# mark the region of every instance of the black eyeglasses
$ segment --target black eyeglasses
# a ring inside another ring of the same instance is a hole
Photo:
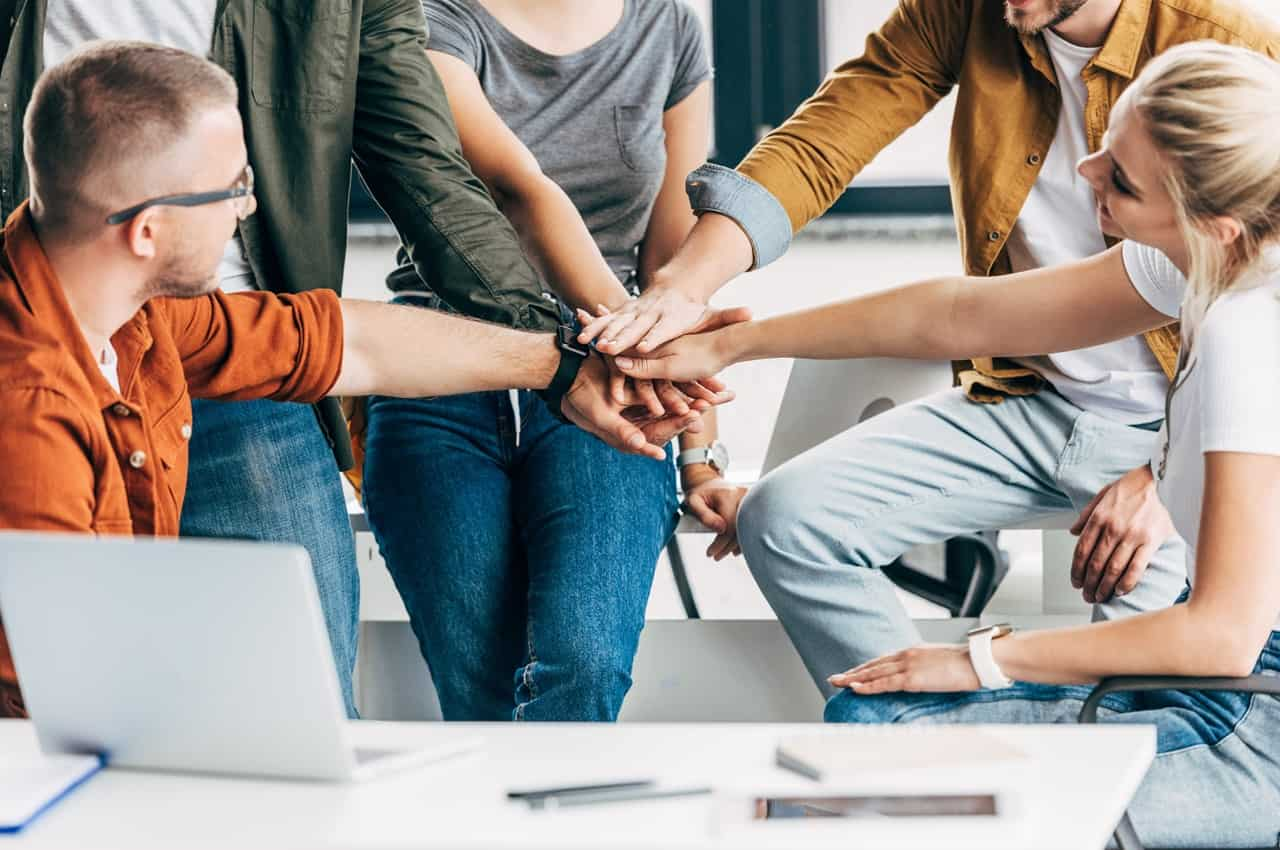
[[[252,210],[252,198],[254,191],[254,174],[251,165],[246,165],[244,172],[232,187],[224,190],[196,193],[172,195],[148,200],[111,215],[106,220],[107,225],[118,225],[130,220],[146,209],[157,206],[171,206],[192,207],[210,204],[228,200],[236,201],[235,207],[238,219],[245,220]]]

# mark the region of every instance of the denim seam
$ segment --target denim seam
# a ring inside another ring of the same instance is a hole
[[[537,661],[537,657],[533,642],[533,625],[531,613],[526,620],[526,638],[529,660],[525,666],[522,675],[522,683],[527,690],[530,698],[516,705],[514,716],[515,720],[523,720],[526,707],[530,703],[538,699],[537,686],[532,674],[532,670]]]
[[[1249,700],[1244,712],[1233,722],[1231,726],[1221,737],[1214,741],[1202,741],[1172,750],[1157,753],[1156,758],[1158,759],[1173,755],[1183,754],[1200,749],[1214,750],[1235,735],[1236,731],[1252,712],[1258,695],[1250,695]]]
[[[944,713],[960,706],[954,704],[937,704],[907,707],[889,722],[896,723],[907,723]],[[963,697],[966,703],[988,704],[1004,701],[1006,698],[1000,690],[984,690],[970,693]],[[1020,701],[1044,703],[1064,701],[1055,695],[1045,695],[1041,696],[1029,695],[1017,695],[1008,698]],[[1101,705],[1116,713],[1122,713],[1133,709],[1119,700],[1112,700],[1104,697]]]
[[[869,512],[852,520],[853,527],[863,529],[870,523],[904,510],[930,504],[939,498],[949,499],[958,495],[966,495],[993,485],[1008,485],[1009,481],[999,476],[988,473],[965,479],[956,486],[930,488],[929,492],[919,496],[887,504],[877,510]]]

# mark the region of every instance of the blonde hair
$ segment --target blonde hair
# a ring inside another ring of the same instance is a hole
[[[1152,61],[1116,105],[1134,109],[1168,164],[1167,185],[1174,202],[1190,260],[1188,294],[1183,306],[1184,345],[1189,345],[1210,306],[1226,291],[1259,283],[1266,247],[1280,236],[1280,63],[1254,51],[1213,42],[1195,42],[1174,47]],[[1208,230],[1208,222],[1223,216],[1237,221],[1242,237],[1226,246]]]

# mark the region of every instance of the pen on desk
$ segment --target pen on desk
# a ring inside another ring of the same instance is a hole
[[[706,795],[712,793],[711,787],[664,789],[641,788],[599,792],[581,792],[566,794],[559,794],[527,798],[526,800],[532,809],[540,810],[578,806],[675,798]]]
[[[607,783],[572,786],[567,786],[506,792],[509,800],[529,800],[553,796],[570,794],[611,792],[632,789],[649,788],[655,785],[654,780],[632,780]]]

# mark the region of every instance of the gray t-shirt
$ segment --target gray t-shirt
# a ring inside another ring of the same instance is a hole
[[[62,61],[71,52],[89,41],[107,39],[126,39],[160,44],[204,56],[210,53],[218,0],[67,0],[48,0],[43,45],[45,67],[50,67]],[[226,247],[217,271],[223,291],[241,291],[255,289],[254,279],[237,234]],[[210,187],[191,187],[193,191]]]
[[[637,249],[644,236],[667,167],[663,113],[680,102],[712,74],[700,21],[694,11],[681,0],[625,0],[621,20],[609,34],[581,51],[563,56],[548,55],[518,38],[475,0],[423,0],[429,31],[428,48],[457,57],[474,69],[493,108],[534,156],[543,170],[571,198],[612,270],[625,282],[637,268]]]

